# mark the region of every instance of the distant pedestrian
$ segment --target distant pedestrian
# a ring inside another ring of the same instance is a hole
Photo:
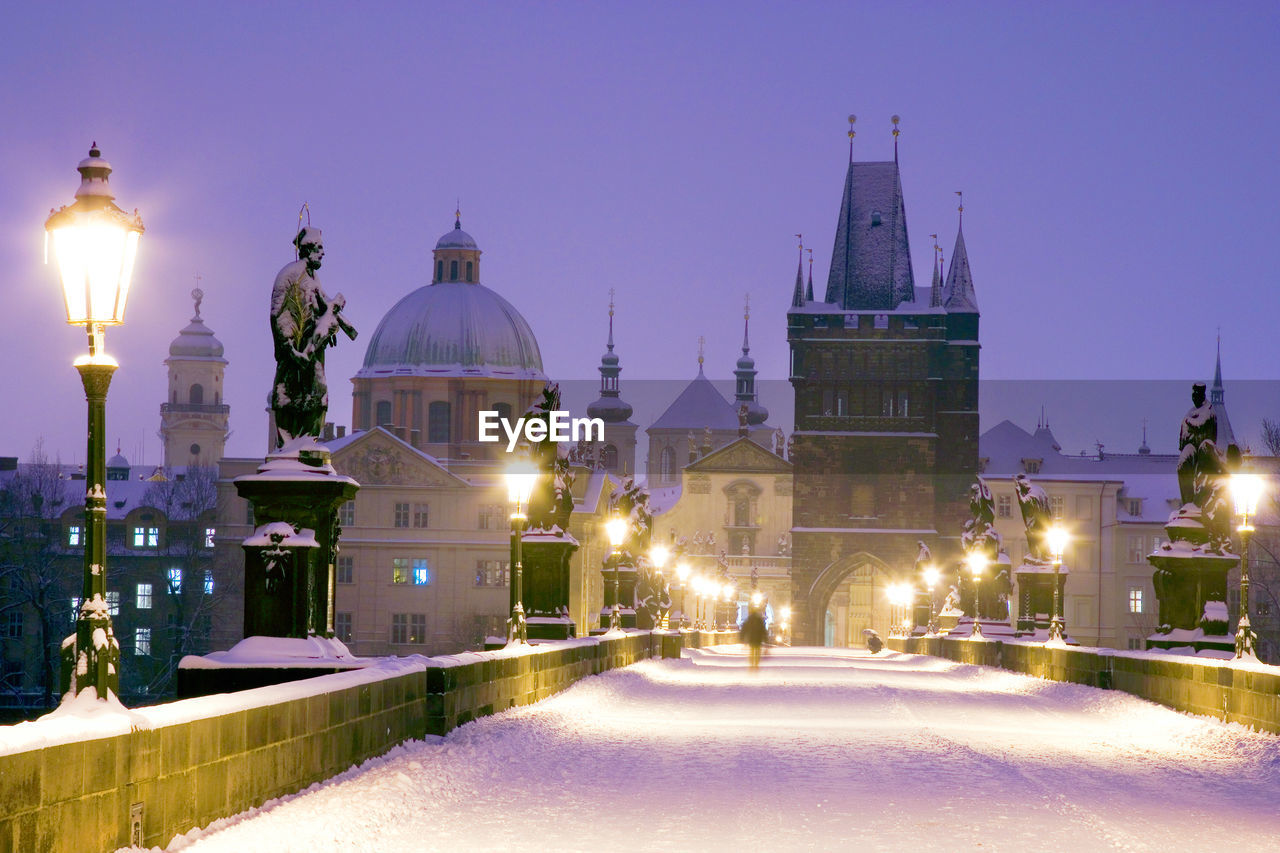
[[[866,646],[872,654],[876,654],[884,648],[884,644],[877,632],[872,629],[864,629],[863,632]]]
[[[748,614],[740,629],[740,638],[749,648],[750,667],[754,670],[758,668],[761,659],[762,649],[767,633],[767,627],[762,611],[753,607]]]

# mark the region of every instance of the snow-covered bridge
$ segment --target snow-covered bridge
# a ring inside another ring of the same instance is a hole
[[[170,847],[201,853],[232,851],[556,849],[765,850],[823,849],[1172,850],[1271,849],[1280,843],[1280,737],[1173,711],[1123,694],[913,655],[801,648],[775,650],[757,673],[749,670],[740,646],[687,651],[681,660],[650,660],[579,682],[551,699],[472,722],[441,738],[414,741],[322,785],[180,838]]]

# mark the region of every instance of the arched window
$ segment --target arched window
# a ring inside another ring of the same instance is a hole
[[[428,443],[447,443],[450,439],[450,431],[451,409],[450,403],[443,401],[434,401],[429,404],[428,411]]]
[[[442,281],[444,276],[443,271],[443,260],[437,260],[436,265],[436,281]]]
[[[611,471],[616,471],[618,467],[618,449],[612,444],[606,444],[601,449],[600,457],[601,463],[606,470]]]
[[[387,426],[391,424],[392,420],[392,405],[390,401],[379,401],[376,405],[375,422],[374,426]]]
[[[189,394],[189,402],[194,405],[199,405],[203,404],[203,387],[199,384],[194,384],[190,387]]]
[[[455,282],[458,278],[458,261],[453,259],[450,263],[450,280]]]
[[[674,449],[669,446],[663,449],[660,456],[660,481],[664,483],[669,483],[674,481],[676,472],[676,455]]]
[[[473,282],[474,266],[472,261],[466,261],[466,282]]]

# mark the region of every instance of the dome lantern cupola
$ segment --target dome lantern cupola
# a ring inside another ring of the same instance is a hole
[[[481,253],[474,239],[465,231],[461,229],[459,208],[455,212],[455,226],[439,239],[433,251],[434,263],[433,284],[447,281],[456,282],[479,283],[479,261]]]
[[[754,361],[749,354],[749,297],[744,307],[744,337],[741,357],[737,360],[735,372],[736,384],[735,402],[737,407],[747,406],[747,425],[756,426],[764,423],[768,417],[768,410],[758,402],[755,379],[757,373]]]

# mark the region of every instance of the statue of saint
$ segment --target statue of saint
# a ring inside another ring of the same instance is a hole
[[[931,552],[927,545],[921,539],[917,543],[919,548],[913,569],[914,573],[918,576],[922,575],[924,567],[933,563]]]
[[[330,298],[322,289],[314,274],[320,268],[324,253],[320,229],[307,226],[299,231],[294,240],[300,258],[282,268],[276,277],[271,297],[271,326],[276,364],[276,371],[270,398],[276,425],[276,447],[301,436],[320,437],[328,403],[324,366],[325,350],[336,342],[337,332],[341,331],[354,341],[357,331],[340,315],[346,301],[340,293]]]
[[[1192,390],[1193,408],[1186,414],[1181,425],[1179,440],[1180,455],[1177,467],[1177,473],[1181,500],[1184,505],[1191,504],[1203,511],[1212,492],[1215,480],[1225,472],[1222,451],[1217,447],[1218,431],[1216,416],[1206,398],[1206,387],[1204,383],[1194,383]]]
[[[1015,491],[1026,531],[1029,558],[1040,563],[1047,563],[1052,559],[1048,549],[1047,533],[1052,525],[1052,512],[1048,496],[1041,487],[1031,482],[1025,474],[1019,473],[1014,478]]]

